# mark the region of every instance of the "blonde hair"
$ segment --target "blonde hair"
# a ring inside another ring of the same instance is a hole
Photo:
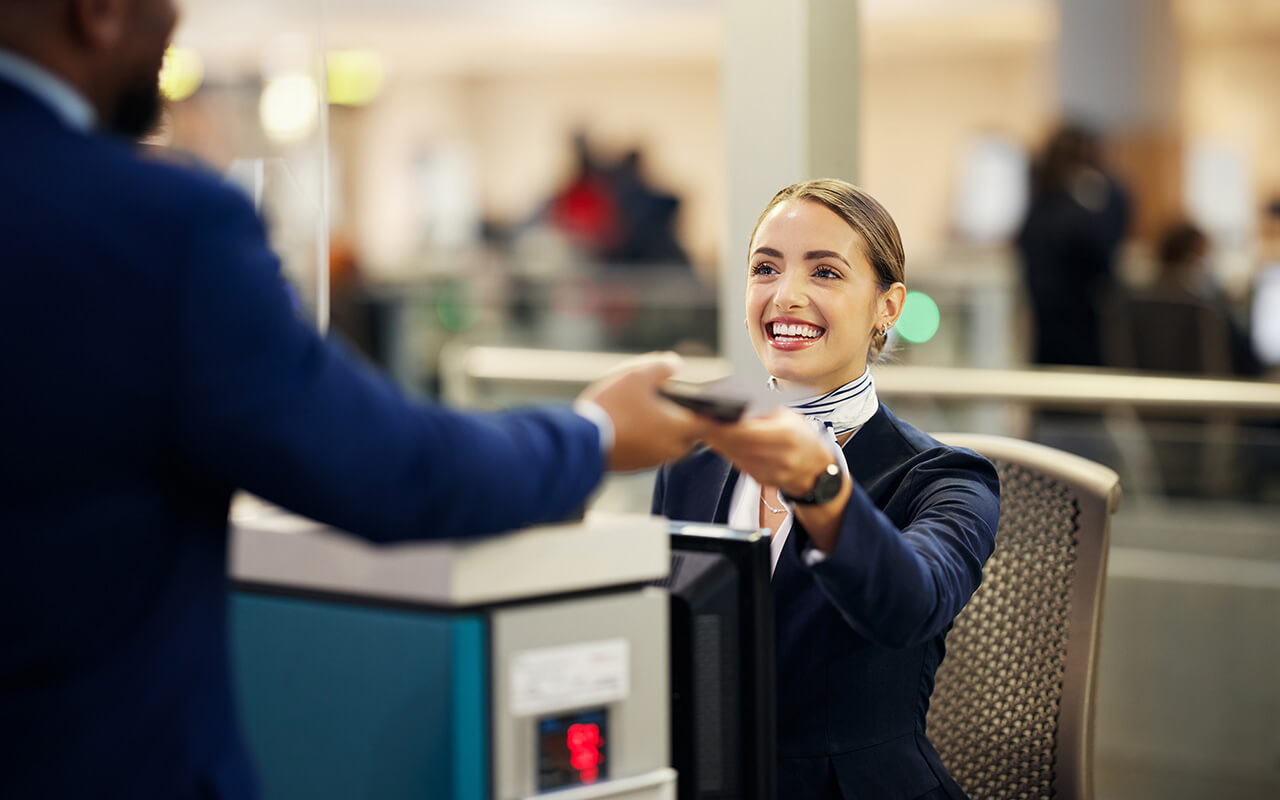
[[[860,188],[840,179],[824,178],[795,183],[780,190],[771,200],[758,218],[749,242],[753,242],[760,225],[773,209],[783,203],[793,200],[804,200],[819,203],[841,217],[862,239],[864,250],[863,255],[874,270],[880,290],[885,292],[895,283],[905,282],[905,255],[898,228],[888,211],[874,198]],[[873,332],[867,363],[875,361],[881,355],[887,339],[887,332]]]

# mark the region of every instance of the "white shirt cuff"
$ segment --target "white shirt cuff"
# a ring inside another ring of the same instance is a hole
[[[812,567],[826,560],[828,555],[811,544],[807,544],[802,551],[802,557],[807,567]]]
[[[611,418],[605,410],[591,400],[577,399],[573,406],[574,412],[594,424],[598,428],[601,452],[607,458],[613,449],[615,437],[615,429]]]

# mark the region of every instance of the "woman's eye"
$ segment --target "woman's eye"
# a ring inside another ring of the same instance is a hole
[[[815,271],[815,276],[823,278],[840,278],[841,276],[839,272],[833,268],[824,266],[822,267],[818,267]]]
[[[768,275],[777,273],[773,266],[767,263],[761,263],[753,266],[751,269],[751,275]]]

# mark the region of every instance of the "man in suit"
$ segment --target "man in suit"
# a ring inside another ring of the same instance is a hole
[[[417,405],[296,319],[259,221],[247,201],[213,177],[142,160],[131,144],[157,114],[157,73],[177,16],[170,0],[0,0],[0,358],[7,372],[0,405],[0,797],[251,798],[258,793],[234,712],[227,657],[226,514],[237,487],[376,541],[478,534],[561,518],[582,505],[607,467],[629,469],[654,464],[685,451],[699,431],[696,418],[655,393],[673,365],[657,362],[590,387],[575,408],[482,416]]]

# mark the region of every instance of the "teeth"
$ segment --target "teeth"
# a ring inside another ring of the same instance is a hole
[[[822,333],[822,329],[815,326],[804,324],[791,324],[773,323],[772,328],[774,337],[794,337],[810,339],[819,337]]]

